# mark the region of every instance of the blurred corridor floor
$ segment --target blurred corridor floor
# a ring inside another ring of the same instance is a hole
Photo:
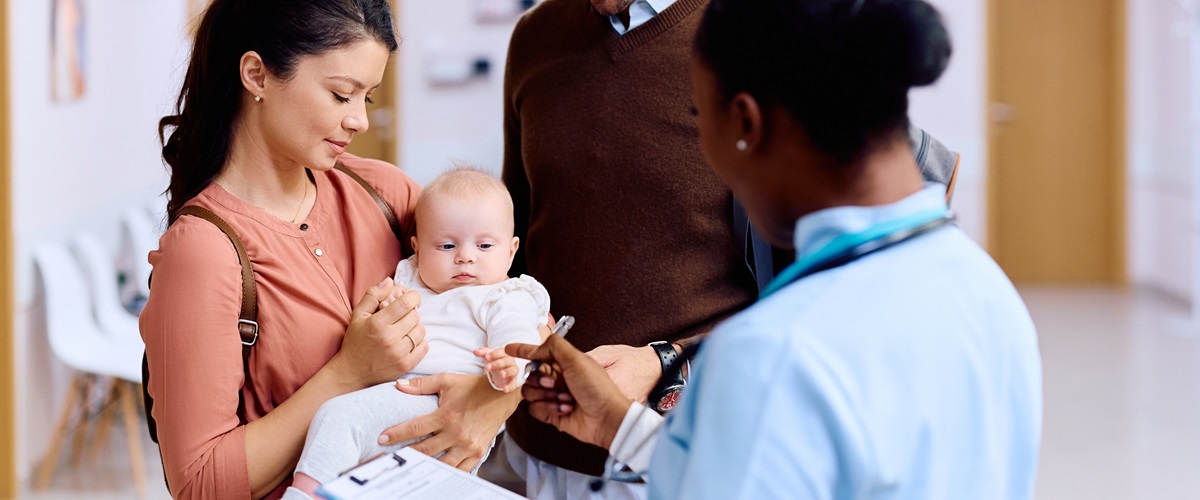
[[[1200,499],[1200,348],[1200,328],[1189,337],[1178,336],[1177,322],[1182,322],[1189,310],[1183,302],[1151,291],[1023,287],[1019,289],[1027,303],[1039,332],[1044,374],[1044,429],[1036,495],[1039,500],[1080,499]]]
[[[1038,500],[1083,499],[1200,499],[1200,367],[1200,328],[1192,338],[1173,335],[1171,322],[1186,317],[1187,309],[1184,303],[1154,292],[1087,288],[1022,287],[1020,291],[1028,304],[1039,331],[1044,373],[1045,421],[1037,490]],[[134,498],[123,431],[118,425],[100,459],[73,469],[64,460],[47,491],[33,493],[27,482],[22,489],[22,499]],[[149,498],[167,498],[156,448],[145,438]]]
[[[58,465],[47,488],[41,491],[32,491],[33,478],[27,478],[22,487],[19,498],[45,500],[86,499],[108,500],[138,498],[133,482],[129,451],[124,427],[118,419],[105,443],[94,460],[85,453],[81,463],[72,467],[70,457],[74,434],[68,434],[59,457]],[[144,420],[139,419],[139,428],[146,472],[147,499],[170,499],[164,480],[157,445],[150,440]],[[32,475],[36,477],[36,469]]]

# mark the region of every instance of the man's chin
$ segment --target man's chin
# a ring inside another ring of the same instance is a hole
[[[607,16],[615,15],[629,8],[635,0],[591,0],[592,8],[599,14]]]

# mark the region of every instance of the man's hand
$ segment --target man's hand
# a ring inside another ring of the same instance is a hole
[[[380,444],[397,443],[426,436],[430,436],[411,447],[430,456],[445,452],[440,461],[468,472],[479,463],[504,422],[513,413],[520,399],[516,394],[506,394],[493,389],[484,375],[442,374],[408,380],[397,380],[397,388],[402,392],[415,395],[437,395],[439,408],[433,413],[413,419],[389,429],[380,437]]]
[[[604,345],[586,353],[601,365],[627,399],[644,403],[662,373],[662,363],[655,349],[649,346],[635,347],[624,345]]]
[[[598,363],[560,337],[552,336],[540,346],[513,344],[506,346],[506,352],[514,357],[544,361],[541,371],[530,376],[522,390],[523,397],[530,402],[529,409],[530,415],[582,441],[608,449],[632,403],[613,382]]]

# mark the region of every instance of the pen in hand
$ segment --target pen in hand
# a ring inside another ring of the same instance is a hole
[[[565,337],[570,328],[574,325],[575,320],[573,316],[568,316],[561,317],[552,331],[552,334],[562,337]],[[539,370],[542,365],[542,361],[535,360],[526,365],[524,376],[522,380],[528,380],[529,376],[538,370]]]

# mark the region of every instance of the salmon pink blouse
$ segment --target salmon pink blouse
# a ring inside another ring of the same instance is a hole
[[[188,203],[210,210],[230,225],[244,242],[255,276],[260,334],[248,360],[252,383],[243,386],[242,346],[237,328],[241,301],[241,268],[233,246],[223,232],[210,222],[191,216],[180,217],[160,239],[159,249],[148,254],[154,271],[150,297],[139,319],[150,371],[148,390],[154,401],[153,416],[157,424],[163,463],[173,497],[183,498],[246,498],[250,496],[244,429],[237,416],[239,389],[246,401],[246,418],[253,422],[286,400],[330,360],[340,347],[353,308],[369,287],[391,275],[402,257],[401,246],[369,192],[346,174],[332,170],[312,173],[316,188],[316,203],[306,219],[294,225],[236,198],[214,182]],[[413,231],[412,214],[420,187],[398,168],[384,162],[359,158],[343,154],[341,162],[372,185],[392,208],[408,240]],[[278,487],[269,497],[279,497],[290,481]]]

